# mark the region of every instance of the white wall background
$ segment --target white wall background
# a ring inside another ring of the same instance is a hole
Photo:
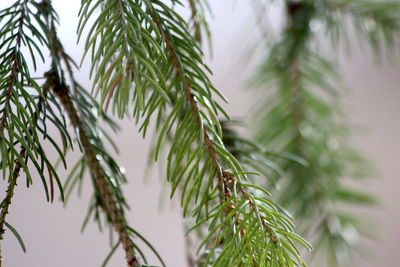
[[[349,118],[353,122],[369,130],[356,132],[354,142],[363,151],[368,154],[379,170],[379,175],[366,186],[382,199],[382,207],[367,211],[378,222],[375,230],[381,241],[365,243],[370,248],[367,259],[357,259],[348,266],[363,267],[399,266],[400,258],[398,241],[400,237],[399,189],[400,185],[398,174],[400,159],[400,126],[399,122],[400,110],[400,67],[386,64],[376,67],[368,53],[356,53],[342,61],[342,67],[345,78],[352,90],[348,100],[350,108]],[[31,189],[26,189],[22,178],[16,190],[8,219],[19,231],[23,237],[27,246],[27,254],[22,253],[14,237],[7,231],[2,247],[5,267],[91,267],[99,266],[109,250],[108,235],[100,233],[95,224],[90,224],[85,233],[80,234],[80,227],[86,213],[89,192],[79,199],[74,196],[67,207],[63,208],[61,203],[46,204],[39,178]],[[121,124],[123,129],[117,140],[121,151],[119,158],[121,164],[126,168],[129,184],[125,186],[125,194],[132,209],[128,215],[131,225],[153,242],[166,260],[168,266],[177,267],[185,266],[183,234],[180,211],[176,202],[165,203],[163,211],[159,212],[159,180],[156,169],[151,178],[144,183],[145,168],[149,146],[149,139],[143,140],[132,121],[124,120]],[[248,77],[248,68],[242,70],[248,63],[242,55],[246,46],[252,43],[258,31],[253,27],[254,16],[249,6],[242,1],[211,1],[215,18],[211,23],[213,35],[214,56],[210,63],[214,73],[213,79],[216,86],[229,98],[230,104],[226,107],[232,116],[243,116],[249,113],[251,102],[251,94],[244,89],[244,82]],[[61,18],[59,33],[68,51],[79,61],[83,48],[75,46],[75,34],[77,14],[80,1],[53,1]],[[109,266],[125,266],[123,251],[118,250]],[[78,77],[83,83],[89,85],[86,65]],[[1,187],[3,192],[6,184],[1,180]]]

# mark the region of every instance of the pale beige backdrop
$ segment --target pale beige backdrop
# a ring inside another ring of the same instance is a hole
[[[368,211],[370,217],[375,217],[377,222],[375,231],[382,242],[366,242],[370,249],[368,260],[357,259],[348,266],[363,267],[395,267],[400,266],[399,242],[400,238],[400,216],[398,204],[400,199],[398,170],[400,166],[400,126],[399,122],[400,108],[400,67],[386,64],[376,67],[368,53],[355,52],[352,57],[343,57],[342,70],[349,86],[352,90],[348,99],[350,120],[368,130],[359,130],[354,138],[355,145],[368,154],[379,170],[379,175],[365,186],[382,198],[382,207]],[[86,213],[89,191],[86,185],[82,198],[78,199],[75,193],[65,209],[59,201],[52,204],[46,203],[39,178],[31,189],[25,189],[22,177],[16,191],[8,219],[19,231],[27,244],[27,254],[22,253],[14,237],[8,231],[2,245],[5,267],[98,267],[109,250],[108,235],[100,233],[94,224],[90,224],[85,233],[80,234],[80,227]],[[180,211],[176,202],[169,204],[164,202],[164,210],[160,213],[158,195],[160,191],[158,171],[154,171],[149,181],[144,182],[144,172],[148,154],[149,139],[143,140],[132,121],[126,120],[121,123],[123,129],[117,140],[121,152],[118,158],[127,171],[129,182],[124,188],[132,210],[128,215],[130,223],[153,243],[164,257],[170,267],[185,267],[183,235]],[[213,34],[214,56],[209,62],[214,72],[214,83],[229,99],[231,103],[225,107],[234,116],[243,116],[249,114],[253,92],[242,89],[249,74],[246,59],[240,56],[247,45],[254,44],[257,30],[254,26],[254,18],[251,8],[242,1],[223,0],[225,1],[211,1],[215,19],[210,23]],[[75,34],[77,13],[80,1],[53,1],[61,18],[60,36],[68,51],[79,61],[83,48],[75,46]],[[125,266],[123,253],[119,249],[112,259],[109,266]],[[84,65],[82,72],[78,75],[83,84],[90,85],[87,75],[88,66]],[[2,1],[1,7],[11,1]],[[1,187],[4,192],[4,180]]]

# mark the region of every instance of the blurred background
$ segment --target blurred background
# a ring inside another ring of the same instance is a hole
[[[364,184],[360,185],[377,195],[381,201],[381,205],[369,210],[363,210],[365,217],[374,227],[373,235],[377,237],[377,241],[365,240],[364,256],[355,256],[349,266],[361,267],[399,266],[400,262],[400,236],[399,187],[398,168],[400,164],[400,65],[376,60],[370,52],[353,49],[352,55],[340,55],[340,70],[349,89],[345,94],[349,121],[354,124],[353,141],[356,147],[369,158],[377,170],[376,174]],[[5,267],[44,267],[48,266],[67,267],[91,267],[100,266],[110,249],[108,232],[101,233],[96,224],[89,224],[84,234],[79,231],[86,213],[91,188],[87,185],[78,199],[75,191],[66,208],[59,201],[49,205],[45,200],[42,186],[37,179],[33,186],[27,190],[22,180],[16,190],[8,219],[18,230],[27,245],[27,254],[22,252],[14,236],[7,232],[2,247]],[[150,138],[143,139],[133,121],[126,119],[120,123],[122,130],[116,139],[121,152],[117,157],[125,168],[129,182],[124,188],[131,210],[128,216],[131,225],[153,243],[165,260],[168,266],[177,267],[186,267],[184,238],[184,234],[179,203],[175,200],[160,199],[162,177],[158,163],[154,165],[152,173],[145,179],[145,172],[150,144]],[[245,117],[251,115],[255,93],[245,88],[254,64],[245,56],[256,43],[260,31],[255,25],[256,21],[254,11],[247,1],[210,1],[214,16],[210,22],[213,44],[213,53],[207,59],[214,74],[212,78],[217,88],[223,92],[229,100],[226,110],[234,117]],[[68,52],[79,62],[83,51],[82,44],[76,45],[76,26],[80,0],[53,1],[60,16],[59,34]],[[124,255],[119,248],[108,266],[125,266]],[[90,87],[88,76],[88,64],[84,64],[81,72],[77,76],[84,86]]]

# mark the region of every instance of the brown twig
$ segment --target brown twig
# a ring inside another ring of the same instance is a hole
[[[13,173],[11,179],[8,184],[8,187],[6,191],[6,195],[3,201],[2,202],[2,206],[0,214],[0,241],[3,240],[5,231],[4,224],[5,226],[5,220],[7,215],[9,211],[9,207],[11,203],[12,198],[14,194],[14,189],[17,184],[17,178],[19,177],[21,168],[22,166],[20,162],[16,161]],[[26,149],[25,148],[21,146],[20,152],[19,154],[22,159],[25,158]],[[2,266],[1,246],[0,247],[0,267]]]
[[[119,239],[125,251],[127,263],[129,267],[135,267],[140,266],[138,258],[136,256],[134,243],[130,235],[128,225],[122,209],[119,205],[110,185],[106,178],[106,174],[97,157],[95,149],[91,141],[87,130],[71,98],[70,91],[57,71],[55,61],[53,61],[52,70],[45,74],[47,86],[54,92],[62,104],[72,124],[77,130],[82,147],[89,166],[91,176],[97,189],[101,199],[104,212],[105,212],[119,236]],[[53,19],[49,19],[48,23],[49,29],[49,43],[52,56],[59,62],[63,61],[67,67],[67,71],[72,81],[72,85],[74,89],[76,85],[71,64],[75,63],[65,51],[61,43],[58,38]]]
[[[140,265],[135,253],[135,246],[128,231],[128,226],[122,210],[119,206],[112,191],[111,187],[106,178],[105,172],[96,156],[95,150],[91,142],[87,131],[73,103],[67,86],[60,81],[57,75],[53,72],[47,72],[46,76],[50,87],[58,97],[70,119],[72,124],[78,131],[79,136],[89,167],[94,183],[101,197],[105,212],[110,219],[113,226],[119,235],[119,239],[122,244],[125,251],[128,266],[133,267],[141,266]]]

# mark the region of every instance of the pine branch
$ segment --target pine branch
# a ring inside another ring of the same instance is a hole
[[[325,261],[335,265],[341,265],[345,260],[343,256],[350,251],[351,243],[346,235],[346,228],[359,230],[360,226],[339,211],[338,204],[342,202],[353,204],[371,204],[375,201],[370,195],[348,188],[342,180],[347,177],[355,178],[353,171],[364,167],[362,158],[349,146],[347,125],[343,121],[343,114],[340,99],[341,93],[338,87],[338,76],[332,63],[317,53],[313,45],[314,37],[309,24],[315,18],[319,18],[324,9],[316,9],[307,2],[287,1],[288,24],[282,39],[274,45],[260,70],[257,80],[258,85],[269,86],[273,90],[268,96],[267,104],[264,103],[257,134],[257,139],[270,149],[287,152],[303,157],[308,165],[301,165],[296,162],[281,160],[279,165],[287,174],[277,178],[282,189],[278,202],[291,211],[301,227],[305,235],[317,241],[313,244],[320,250],[324,246],[323,242],[327,240],[328,245],[325,252],[333,254],[333,262]]]
[[[187,67],[183,65],[184,59],[180,58],[181,54],[174,49],[173,41],[170,37],[171,35],[161,19],[153,15],[154,21],[164,38],[167,51],[171,57],[172,61],[178,81],[182,83],[181,87],[184,92],[186,101],[190,107],[193,116],[197,121],[199,130],[211,160],[211,166],[215,170],[211,171],[210,178],[215,176],[217,181],[217,187],[219,191],[220,205],[225,206],[223,212],[227,218],[231,217],[237,228],[244,228],[239,231],[241,235],[245,236],[245,227],[242,223],[242,219],[237,211],[237,201],[239,200],[237,196],[233,196],[230,187],[235,193],[237,189],[240,194],[248,203],[249,212],[254,214],[260,223],[261,229],[267,233],[271,242],[275,244],[278,242],[277,235],[268,224],[266,217],[260,215],[259,205],[256,201],[254,195],[239,181],[239,175],[232,174],[228,169],[225,169],[221,166],[229,166],[235,168],[227,162],[224,162],[215,142],[215,133],[212,129],[203,119],[204,113],[201,113],[200,107],[195,99],[195,95],[192,90],[193,86],[189,77],[185,77]],[[223,257],[219,257],[214,263],[215,265],[233,263]],[[255,254],[250,252],[252,264],[257,264],[257,260]],[[211,138],[211,130],[213,133],[213,138]],[[241,260],[244,257],[237,257]],[[214,247],[212,251],[216,248]]]
[[[6,196],[1,204],[0,223],[0,241],[2,241],[5,232],[4,225],[6,217],[8,213],[12,198],[14,194],[14,189],[16,185],[17,179],[20,174],[21,166],[20,162],[16,161],[14,167],[11,178],[8,182],[8,187],[6,191]],[[8,84],[5,95],[6,95],[4,102],[3,114],[0,120],[0,131],[3,142],[5,128],[7,125],[8,116],[11,115],[5,110],[9,108],[11,99],[13,94],[12,90],[14,85],[16,81],[17,75],[18,61],[14,54],[11,63],[12,63],[11,74],[10,73]],[[19,20],[19,28],[21,29],[24,22],[24,16],[25,10],[22,5],[20,10],[21,16]],[[19,51],[21,44],[21,35],[17,34],[16,41],[15,50]],[[21,159],[25,158],[26,149],[22,146],[19,153]],[[0,267],[2,264],[2,259],[1,246],[0,249]],[[24,4],[26,4],[26,0]]]
[[[90,76],[96,68],[93,85],[96,94],[101,93],[101,103],[108,106],[110,99],[114,99],[114,108],[121,117],[128,111],[128,106],[133,99],[134,115],[137,118],[147,105],[146,88],[150,87],[158,92],[153,95],[154,101],[160,101],[158,91],[165,102],[169,100],[165,87],[164,73],[169,71],[163,68],[165,56],[161,47],[153,35],[158,36],[159,34],[155,29],[150,17],[142,10],[143,6],[152,6],[148,1],[138,2],[130,0],[126,1],[101,1],[84,1],[80,13],[80,19],[78,29],[79,37],[81,36],[88,20],[93,14],[97,7],[103,4],[102,13],[94,23],[86,40],[85,56],[92,47],[91,57],[93,64]],[[130,87],[133,82],[136,86],[136,90],[133,94]]]
[[[4,226],[6,221],[6,217],[9,212],[9,207],[11,203],[12,198],[14,194],[14,189],[17,184],[17,179],[20,174],[21,166],[21,165],[18,161],[15,165],[15,168],[12,176],[12,180],[9,182],[8,187],[6,191],[6,195],[4,199],[1,204],[0,223],[0,241],[2,241],[4,236],[5,230]],[[26,152],[25,148],[22,147],[20,150],[20,156],[21,158],[25,158],[25,154]],[[1,245],[0,248],[0,267],[2,266],[2,261],[3,259],[1,249]]]
[[[400,26],[400,19],[398,15],[400,11],[400,4],[398,1],[352,0],[325,1],[325,0],[320,2],[320,7],[315,18],[323,23],[329,36],[332,40],[335,47],[342,41],[347,45],[356,37],[361,46],[370,46],[376,55],[380,55],[386,48],[391,52],[395,52],[399,42]]]
[[[305,266],[297,245],[309,248],[308,243],[295,233],[292,218],[271,200],[265,187],[279,183],[285,188],[279,199],[302,221],[306,233],[317,228],[317,247],[322,247],[326,239],[336,261],[342,258],[337,247],[348,249],[346,227],[358,227],[354,220],[336,209],[337,203],[370,204],[374,200],[367,194],[352,190],[343,185],[342,178],[352,173],[350,163],[357,167],[361,157],[347,146],[348,130],[341,120],[338,89],[334,82],[337,76],[331,63],[313,51],[314,32],[310,23],[321,20],[334,38],[346,31],[340,20],[344,17],[353,19],[353,27],[376,51],[383,44],[393,47],[397,42],[400,24],[397,16],[400,5],[394,2],[352,1],[285,1],[289,20],[283,39],[274,47],[259,76],[262,83],[271,82],[277,91],[271,95],[259,138],[276,152],[267,151],[225,127],[217,116],[227,114],[214,98],[215,93],[224,99],[209,79],[210,72],[204,61],[200,47],[203,31],[209,36],[206,14],[207,0],[187,0],[192,14],[189,24],[173,9],[181,2],[172,0],[169,5],[160,0],[82,0],[77,35],[82,36],[90,19],[97,14],[87,36],[84,55],[91,54],[92,63],[93,92],[98,95],[105,110],[111,105],[120,118],[131,111],[144,136],[155,115],[158,136],[154,150],[156,160],[164,147],[168,145],[167,179],[171,184],[171,198],[179,191],[184,216],[189,215],[196,220],[190,231],[207,231],[199,247],[199,260],[190,259],[192,264],[220,266]],[[27,185],[33,184],[27,162],[32,163],[42,179],[48,200],[54,201],[54,178],[63,197],[63,188],[53,166],[43,150],[41,136],[52,144],[66,167],[64,156],[67,147],[72,147],[63,111],[67,113],[76,131],[83,154],[64,184],[68,196],[77,183],[81,183],[86,169],[90,170],[94,187],[94,194],[83,229],[92,213],[100,224],[100,213],[105,214],[106,222],[118,232],[119,240],[106,258],[105,264],[121,242],[125,250],[128,266],[140,266],[139,257],[145,256],[132,240],[133,236],[140,238],[158,255],[148,241],[128,225],[124,212],[126,205],[120,185],[125,178],[117,163],[108,153],[100,136],[106,133],[98,126],[99,117],[111,123],[97,103],[76,81],[73,74],[73,61],[64,50],[56,34],[57,16],[49,0],[40,1],[18,0],[10,7],[0,11],[0,147],[2,176],[8,179],[8,188],[0,210],[0,242],[6,225],[15,233],[6,218],[20,171],[27,175]],[[45,74],[46,82],[41,88],[30,75],[22,48],[27,48],[35,68],[37,57],[44,61],[42,45],[50,50],[52,59],[51,70]],[[63,142],[63,150],[47,132],[49,122],[58,128]],[[244,167],[259,172],[268,178],[267,182],[256,181],[254,172],[245,171]],[[49,174],[49,189],[44,175],[46,168]],[[278,157],[277,165],[270,157]],[[65,67],[69,81],[64,73]]]
[[[53,73],[48,73],[47,78],[51,88],[58,97],[60,101],[63,105],[74,127],[78,128],[79,137],[90,168],[91,175],[100,194],[104,206],[104,210],[110,218],[112,223],[119,235],[119,238],[125,250],[128,266],[140,266],[137,258],[135,254],[135,246],[130,237],[126,220],[120,207],[116,200],[108,182],[107,183],[106,175],[96,156],[95,150],[89,139],[88,134],[69,95],[69,91],[65,85],[61,83],[58,77]]]
[[[36,66],[35,52],[43,59],[39,44],[46,44],[42,29],[28,23],[33,22],[39,22],[38,17],[34,15],[35,4],[30,1],[17,1],[11,6],[0,11],[0,19],[2,26],[0,33],[0,39],[2,43],[0,47],[0,93],[0,139],[1,157],[0,166],[5,180],[8,175],[8,186],[6,195],[1,205],[0,226],[0,241],[2,241],[6,226],[11,230],[20,242],[24,251],[25,249],[20,237],[14,228],[9,225],[6,221],[17,180],[22,169],[27,179],[27,186],[33,183],[31,176],[31,170],[27,167],[30,160],[42,180],[48,202],[53,202],[54,196],[54,180],[56,181],[63,199],[63,190],[58,175],[43,149],[42,141],[38,139],[40,135],[50,143],[59,155],[66,168],[66,164],[61,147],[47,134],[46,119],[59,128],[64,144],[68,142],[69,136],[64,130],[64,122],[53,120],[56,116],[49,103],[52,99],[36,82],[30,75],[22,49],[27,47],[35,68]],[[50,192],[44,175],[46,168],[49,177],[50,187]],[[19,151],[15,148],[20,145]],[[32,87],[34,93],[30,92]]]
[[[198,19],[198,8],[194,0],[189,0],[189,4],[191,11],[192,15],[191,16],[191,20],[193,24],[194,32],[194,38],[195,38],[197,42],[201,43],[202,42],[201,27],[201,23]]]
[[[153,19],[164,39],[166,45],[166,49],[172,59],[172,63],[178,78],[179,82],[183,83],[183,89],[185,93],[187,102],[190,106],[193,114],[198,123],[198,128],[202,130],[200,130],[202,135],[210,157],[212,161],[212,165],[214,166],[218,185],[220,191],[220,195],[224,195],[226,188],[223,186],[226,182],[220,169],[221,164],[221,160],[217,154],[217,150],[211,139],[209,129],[203,121],[201,117],[200,110],[198,105],[194,98],[194,95],[192,91],[192,85],[190,81],[184,76],[185,70],[181,63],[181,61],[177,53],[174,49],[172,45],[171,40],[165,29],[165,25],[163,23],[160,18],[155,15],[154,14]],[[220,203],[223,204],[224,200]]]
[[[208,2],[205,0],[188,0],[190,11],[191,9],[190,25],[193,29],[194,33],[194,37],[196,41],[200,44],[202,44],[204,40],[203,34],[204,35],[205,34],[208,40],[208,42],[211,49],[211,34],[206,16],[207,12],[211,13],[211,11]]]
[[[62,131],[64,127],[62,121],[54,121],[54,112],[47,101],[52,101],[30,75],[24,55],[20,50],[26,46],[30,52],[32,61],[36,67],[35,51],[43,59],[42,53],[37,43],[47,44],[40,28],[27,25],[25,20],[38,20],[32,9],[33,4],[28,1],[18,1],[11,6],[1,11],[0,19],[10,21],[2,26],[0,38],[3,42],[1,47],[2,51],[0,58],[2,69],[0,76],[0,86],[1,90],[0,99],[1,106],[0,113],[0,127],[2,160],[0,165],[3,171],[3,176],[6,177],[7,168],[10,176],[13,172],[14,161],[20,163],[27,177],[27,185],[32,184],[32,178],[26,164],[28,159],[33,163],[42,180],[46,192],[46,196],[49,201],[47,184],[44,175],[46,167],[51,175],[55,177],[60,186],[58,175],[49,161],[39,139],[40,134],[51,143],[61,157],[65,166],[62,150],[47,133],[44,121],[48,119]],[[19,143],[26,151],[26,159],[19,158],[19,152],[13,147]],[[68,134],[62,133],[63,140],[68,140]],[[34,38],[29,37],[25,31],[33,33]],[[44,126],[37,125],[38,118]],[[41,110],[47,111],[40,117]],[[28,91],[34,88],[34,94]],[[34,101],[39,97],[39,103]]]
[[[96,90],[101,93],[102,102],[111,95],[114,100],[114,106],[120,115],[126,112],[129,101],[133,101],[135,119],[144,118],[140,129],[145,133],[153,113],[157,113],[157,126],[159,133],[154,155],[158,157],[165,136],[172,136],[167,166],[167,179],[172,185],[171,197],[179,189],[181,193],[181,202],[185,216],[190,210],[199,223],[194,228],[207,222],[210,226],[210,233],[204,240],[203,244],[212,244],[207,262],[219,266],[242,264],[246,266],[264,262],[304,265],[294,242],[306,245],[305,241],[293,233],[293,224],[272,202],[250,192],[251,186],[243,183],[248,178],[240,163],[226,149],[221,139],[221,126],[217,117],[218,113],[227,114],[212,97],[212,93],[221,94],[214,88],[207,75],[207,67],[203,62],[202,54],[195,40],[187,29],[187,24],[176,12],[161,1],[124,2],[94,1],[86,1],[81,9],[79,33],[82,33],[86,22],[97,7],[103,2],[101,11],[91,29],[86,44],[86,53],[92,49],[92,60],[96,68],[97,73],[94,79]],[[212,240],[224,241],[223,252],[219,253]],[[120,42],[136,43],[129,54]],[[167,117],[165,116],[170,104],[171,108]],[[127,73],[133,75],[123,76],[119,73]],[[231,253],[236,253],[237,257],[231,257]],[[128,20],[133,23],[127,24],[123,21]],[[242,245],[245,249],[237,250]],[[153,38],[147,38],[150,34]]]
[[[124,202],[113,192],[107,175],[97,156],[98,150],[91,141],[90,131],[86,127],[84,122],[73,103],[74,102],[67,86],[58,75],[63,72],[61,65],[61,59],[65,62],[68,71],[76,91],[76,82],[73,75],[69,57],[65,52],[57,37],[53,16],[51,16],[52,10],[51,3],[48,2],[48,10],[43,10],[49,15],[48,25],[48,29],[49,42],[52,53],[53,65],[52,71],[46,73],[47,85],[55,93],[62,104],[71,121],[72,125],[77,129],[79,137],[95,187],[100,199],[102,207],[119,236],[119,239],[125,251],[128,266],[140,266],[139,261],[135,253],[135,245],[132,240],[130,231],[121,206]]]
[[[24,1],[21,6],[15,5],[15,9],[19,8],[18,12],[21,14],[17,22],[18,31],[15,38],[15,42],[14,46],[9,55],[11,59],[8,62],[4,60],[8,59],[3,56],[2,63],[6,65],[7,63],[11,65],[11,69],[7,70],[8,77],[2,76],[6,82],[2,80],[2,84],[3,90],[2,97],[3,106],[2,111],[2,115],[0,119],[0,132],[3,143],[5,139],[5,133],[4,133],[6,126],[8,126],[11,115],[10,108],[11,102],[13,95],[13,88],[16,82],[19,68],[22,68],[21,63],[18,59],[17,53],[20,53],[21,45],[21,40],[23,37],[23,28],[26,10],[25,7],[28,1]],[[9,14],[13,7],[10,7],[9,10],[4,10],[1,15],[1,20]],[[8,31],[7,27],[3,27],[3,32]],[[12,177],[16,176],[20,175],[17,173],[13,173]],[[4,171],[4,165],[5,159],[2,160],[3,169]],[[6,35],[2,34],[2,39],[5,39]],[[3,158],[6,156],[7,155],[2,154]],[[11,47],[11,41],[9,45]],[[6,84],[6,88],[3,87]],[[2,146],[6,145],[2,143]]]
[[[11,204],[12,198],[14,194],[14,189],[17,184],[17,180],[20,175],[20,173],[22,166],[20,162],[16,161],[11,179],[8,184],[8,188],[7,188],[5,197],[1,203],[0,222],[0,241],[2,241],[4,236],[5,230],[6,217],[9,212],[9,207]],[[40,116],[40,113],[44,111],[42,110],[43,104],[43,97],[38,102],[39,109],[34,113],[34,117],[32,119],[33,123],[33,127],[38,127],[37,122]],[[54,190],[51,173],[49,171],[50,177],[50,185],[51,192],[50,190],[51,203],[54,199]],[[19,156],[22,160],[26,158],[26,148],[21,145]],[[1,246],[0,247],[0,267],[1,267],[2,263],[2,259]],[[33,129],[30,129],[30,133],[32,133]]]

